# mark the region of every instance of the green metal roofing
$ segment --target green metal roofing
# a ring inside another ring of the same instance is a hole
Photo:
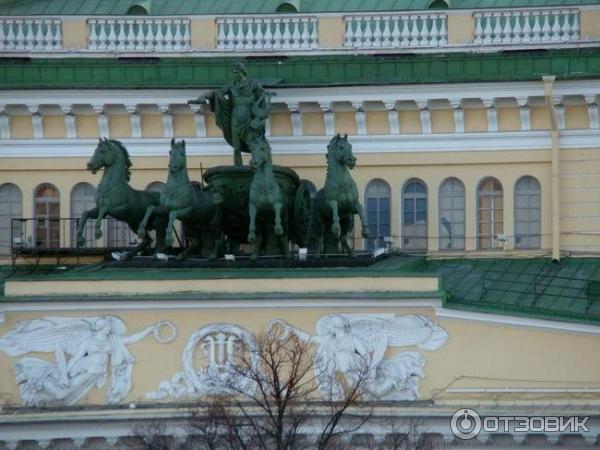
[[[141,3],[139,0],[0,0],[0,15],[124,15],[130,6]],[[150,4],[149,13],[153,15],[192,15],[215,14],[256,14],[275,13],[282,0],[191,0],[178,2],[171,0],[146,0],[143,4]],[[414,10],[427,9],[433,0],[300,0],[300,13],[341,12],[390,11]],[[553,6],[600,5],[600,0],[449,0],[451,9],[464,9]]]
[[[533,259],[487,259],[419,260],[412,264],[403,266],[400,271],[435,273],[442,277],[442,288],[447,292],[446,307],[501,314],[508,314],[529,316],[559,320],[569,320],[600,324],[600,258],[565,258],[557,265],[549,259],[537,258]]]
[[[315,56],[249,58],[245,61],[251,75],[269,85],[276,83],[278,87],[437,83],[525,81],[540,80],[543,75],[554,74],[558,80],[600,78],[600,48],[544,51],[470,54],[438,54]],[[74,58],[46,59],[8,58],[0,59],[0,89],[83,88],[198,88],[220,86],[230,76],[231,62],[241,59],[232,57],[166,58],[139,58]]]

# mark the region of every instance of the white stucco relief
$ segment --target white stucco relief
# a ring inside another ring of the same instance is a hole
[[[235,385],[235,390],[249,391],[255,388],[253,382],[234,369],[235,357],[243,352],[247,354],[252,364],[256,364],[256,343],[254,338],[248,330],[235,325],[224,323],[216,323],[201,328],[192,334],[185,347],[182,356],[183,371],[177,373],[169,380],[162,381],[159,385],[157,390],[146,394],[147,398],[157,400],[168,398],[196,398],[208,395],[219,395],[231,393],[231,387]]]
[[[425,357],[418,351],[410,351],[400,352],[388,358],[383,357],[388,347],[416,346],[424,350],[433,351],[441,347],[448,338],[447,332],[428,317],[420,315],[408,315],[397,317],[393,314],[327,314],[316,323],[316,335],[312,335],[297,329],[282,321],[278,322],[303,339],[312,342],[315,346],[315,376],[319,380],[321,393],[326,398],[336,398],[343,390],[338,376],[342,375],[350,385],[355,381],[357,373],[365,372],[363,368],[367,365],[367,378],[363,386],[366,395],[374,399],[391,400],[416,400],[419,396],[418,384],[420,379],[424,378]]]
[[[99,389],[105,385],[110,373],[110,383],[107,389],[106,402],[111,405],[122,401],[131,388],[132,367],[135,360],[127,349],[128,345],[139,341],[152,334],[159,343],[168,343],[176,338],[176,328],[170,321],[160,321],[135,334],[126,335],[126,324],[116,315],[84,318],[60,317],[49,317],[18,322],[15,327],[0,339],[0,350],[12,357],[19,357],[32,352],[46,352],[55,354],[53,362],[37,357],[23,357],[12,365],[23,402],[28,406],[69,405],[77,403],[95,386]]]

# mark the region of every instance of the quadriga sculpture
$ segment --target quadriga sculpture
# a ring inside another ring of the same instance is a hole
[[[100,140],[92,158],[86,166],[93,174],[104,168],[104,173],[95,195],[96,205],[94,209],[85,211],[77,229],[77,243],[79,247],[84,246],[86,241],[83,232],[88,219],[96,219],[95,238],[99,240],[102,236],[101,222],[107,215],[126,223],[134,233],[138,228],[149,206],[158,206],[160,202],[160,193],[136,190],[129,186],[131,162],[127,151],[121,142],[104,138]],[[160,252],[164,251],[164,237],[167,227],[168,217],[164,214],[156,214],[148,224],[147,229],[156,231],[156,250]],[[134,249],[121,256],[120,260],[127,260],[148,247],[151,243],[151,239],[147,234]]]
[[[261,138],[252,142],[252,156],[249,164],[255,172],[250,186],[249,201],[249,215],[250,219],[248,237],[248,241],[254,246],[251,258],[257,260],[265,234],[269,227],[270,217],[274,217],[273,222],[275,235],[279,236],[281,249],[286,258],[291,257],[287,233],[287,215],[287,207],[284,209],[284,199],[279,185],[273,171],[270,148],[268,142]],[[259,227],[257,232],[257,217],[258,219]]]
[[[314,215],[314,230],[316,234],[316,254],[337,252],[340,242],[343,250],[353,257],[354,253],[348,244],[347,236],[352,227],[354,213],[358,214],[362,225],[361,233],[363,238],[368,238],[368,230],[363,208],[358,199],[358,191],[356,185],[351,176],[350,171],[355,166],[356,160],[352,152],[352,145],[348,142],[346,134],[343,138],[338,134],[327,145],[327,174],[324,188],[318,191],[315,198],[313,207]]]
[[[178,218],[183,226],[185,235],[192,238],[191,244],[182,252],[178,255],[178,259],[183,259],[199,250],[202,243],[207,243],[208,258],[213,259],[217,258],[220,245],[222,211],[221,206],[222,200],[220,194],[210,192],[200,185],[190,182],[187,170],[185,140],[177,141],[172,139],[169,155],[168,178],[164,191],[160,195],[160,204],[147,206],[145,216],[138,229],[138,236],[144,239],[147,235],[147,225],[155,215],[168,215],[168,224],[165,239],[166,245],[170,246],[173,242],[173,224]]]

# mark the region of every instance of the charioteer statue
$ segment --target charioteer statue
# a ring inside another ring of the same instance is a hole
[[[222,130],[226,142],[234,148],[234,166],[243,167],[241,152],[252,153],[251,145],[257,138],[266,140],[265,135],[266,122],[271,108],[270,99],[271,93],[266,92],[264,88],[255,80],[248,78],[247,70],[243,63],[237,61],[232,67],[233,81],[222,88],[188,102],[190,104],[203,104],[208,101],[211,111],[215,113],[217,126]]]

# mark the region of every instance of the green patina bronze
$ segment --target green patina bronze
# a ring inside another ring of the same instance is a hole
[[[347,237],[352,228],[354,215],[358,213],[361,223],[361,233],[363,238],[368,238],[368,229],[362,206],[358,199],[358,191],[356,185],[351,176],[350,171],[356,165],[356,159],[353,155],[351,144],[347,141],[347,134],[342,138],[338,133],[329,143],[327,149],[327,174],[324,188],[318,191],[315,198],[314,211],[314,229],[316,233],[316,253],[337,253],[341,243],[342,250],[353,256],[353,252],[349,245]]]
[[[221,207],[222,197],[218,193],[214,194],[199,184],[190,182],[187,169],[185,140],[177,141],[172,138],[169,156],[169,173],[167,183],[164,191],[160,193],[160,205],[148,205],[144,218],[138,228],[138,237],[144,239],[147,235],[146,229],[149,222],[156,215],[168,215],[169,220],[165,238],[165,244],[171,246],[173,242],[173,226],[176,219],[181,221],[186,238],[191,238],[191,242],[187,248],[178,255],[178,259],[183,260],[189,255],[197,252],[203,244],[210,259],[215,259],[218,255],[222,233],[221,224]]]
[[[98,239],[102,237],[102,221],[107,215],[127,224],[131,230],[137,230],[144,217],[148,207],[160,205],[160,193],[136,190],[129,186],[131,162],[126,148],[117,140],[100,139],[93,156],[86,166],[93,174],[104,168],[104,173],[95,195],[96,208],[84,212],[77,230],[77,243],[80,247],[86,244],[83,232],[87,219],[96,219],[95,238]],[[163,214],[155,214],[147,225],[147,230],[156,230],[156,251],[164,251],[164,238],[168,220],[168,216]],[[126,253],[120,258],[126,260],[147,248],[151,243],[151,238],[146,234],[137,247]]]

